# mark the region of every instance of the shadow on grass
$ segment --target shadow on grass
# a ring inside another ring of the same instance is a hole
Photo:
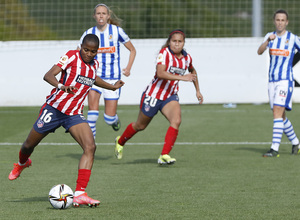
[[[113,165],[117,165],[132,164],[153,164],[157,163],[157,160],[153,159],[139,159],[131,161],[126,162],[122,162],[122,160],[117,160],[116,158],[116,162],[110,163]],[[120,162],[117,162],[118,161]],[[123,163],[120,163],[121,162]]]
[[[80,159],[82,155],[83,154],[66,154],[59,157],[69,157],[77,160],[81,160]],[[105,156],[107,157],[99,156],[95,155],[94,160],[108,160],[112,158],[114,156]]]
[[[137,159],[133,161],[129,162],[126,163],[129,164],[137,164],[141,163],[146,164],[154,164],[158,162],[156,161],[158,160],[154,159],[150,158],[152,159]]]
[[[270,149],[269,146],[267,147],[259,148],[247,147],[243,147],[235,149],[237,150],[242,150],[252,152],[258,153],[262,156],[265,153]],[[298,156],[296,155],[292,155],[290,151],[286,151],[286,149],[285,149],[281,151],[279,150],[280,155],[285,155]]]
[[[242,150],[247,151],[254,152],[262,154],[266,152],[269,148],[270,147],[260,148],[246,147],[242,147],[235,149],[238,150]]]
[[[46,201],[48,202],[49,201],[47,197],[48,196],[45,196],[41,197],[36,197],[26,198],[15,200],[11,200],[7,202],[15,202],[13,203],[18,202],[37,202]]]
[[[157,163],[157,159],[150,158],[152,159],[139,159],[131,161],[126,162],[121,164],[122,163],[112,163],[112,165],[118,165],[129,164],[127,165],[136,164],[152,164],[153,166],[157,166],[159,168],[168,168],[176,166],[177,165],[171,164],[169,164],[161,165]]]

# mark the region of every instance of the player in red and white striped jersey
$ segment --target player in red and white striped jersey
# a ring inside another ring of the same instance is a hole
[[[181,110],[177,93],[179,89],[179,81],[188,81],[193,82],[196,90],[196,96],[200,104],[203,102],[203,97],[200,92],[196,70],[193,68],[191,56],[183,49],[185,42],[185,35],[183,31],[178,28],[170,33],[168,39],[161,49],[157,58],[156,72],[154,78],[145,90],[141,98],[139,115],[137,121],[129,124],[121,136],[116,137],[116,143],[115,154],[118,159],[122,159],[123,147],[128,140],[138,132],[145,129],[156,114],[159,111],[166,117],[170,124],[166,134],[163,148],[160,156],[158,160],[158,164],[173,164],[176,160],[175,158],[171,158],[169,154],[176,140],[178,134],[178,130],[181,122]],[[189,73],[185,74],[187,69]]]
[[[83,149],[83,154],[79,162],[77,183],[73,201],[74,206],[82,205],[97,206],[101,202],[88,197],[85,191],[90,178],[96,147],[92,132],[86,120],[82,114],[83,102],[91,88],[93,84],[102,87],[113,90],[120,88],[124,84],[121,80],[112,85],[103,81],[96,73],[99,63],[94,58],[99,47],[99,41],[98,37],[92,34],[87,34],[83,41],[81,51],[68,51],[65,55],[61,57],[60,61],[49,70],[44,76],[44,80],[55,87],[47,98],[46,102],[41,108],[40,113],[29,134],[26,140],[23,144],[19,152],[19,162],[14,164],[14,168],[9,175],[9,179],[13,180],[19,177],[24,168],[31,166],[31,161],[30,156],[40,141],[50,133],[55,131],[58,127],[63,126],[73,137]],[[61,72],[61,76],[59,82],[55,77]]]
[[[75,94],[70,94],[60,89],[56,88],[52,89],[51,94],[47,98],[47,104],[55,108],[65,114],[70,115],[82,114],[83,102],[88,93],[95,81],[96,77],[96,71],[100,65],[96,59],[91,63],[85,63],[80,57],[80,52],[77,50],[71,50],[66,53],[60,60],[56,65],[58,67],[62,69],[62,73],[59,82],[65,86],[73,86],[78,89]]]
[[[165,66],[165,70],[174,75],[179,75],[183,76],[187,69],[193,69],[192,63],[192,59],[190,55],[185,52],[187,51],[182,50],[182,58],[179,60],[172,50],[168,47],[163,47],[160,52],[157,59],[157,65],[161,65]],[[167,80],[163,78],[159,78],[156,72],[152,81],[145,90],[145,94],[160,100],[165,100],[172,95],[177,93],[179,89],[179,80]]]

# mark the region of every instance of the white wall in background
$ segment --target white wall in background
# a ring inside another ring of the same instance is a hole
[[[267,52],[261,56],[257,55],[257,49],[262,42],[262,38],[203,38],[198,39],[186,39],[185,49],[190,53],[193,59],[193,63],[198,73],[199,80],[201,91],[204,96],[205,103],[263,103],[268,102],[267,90],[268,54]],[[45,97],[49,94],[52,87],[43,80],[43,75],[59,60],[60,56],[69,50],[76,48],[78,41],[14,41],[12,42],[0,42],[1,77],[0,84],[0,106],[41,106],[45,101]],[[120,104],[139,104],[141,93],[154,76],[156,56],[166,39],[133,39],[132,41],[137,51],[137,56],[129,78],[123,76],[122,80],[126,83],[122,90],[121,97],[119,101]],[[180,82],[180,91],[179,95],[181,104],[190,104],[197,103],[193,84],[189,82]],[[121,54],[121,66],[125,67],[127,63],[129,51],[122,45]],[[294,102],[300,102],[300,89],[296,87],[294,95]],[[294,68],[295,78],[300,78],[300,64]],[[101,105],[104,103],[101,99]]]

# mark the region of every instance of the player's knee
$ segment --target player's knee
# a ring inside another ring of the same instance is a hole
[[[85,146],[84,149],[84,153],[87,154],[94,155],[96,150],[96,145],[94,144],[89,144]]]
[[[181,123],[181,118],[175,118],[177,119],[172,119],[174,120],[170,121],[170,125],[175,128],[179,128],[179,127]]]

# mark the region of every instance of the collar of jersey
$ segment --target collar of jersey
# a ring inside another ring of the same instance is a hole
[[[276,31],[272,32],[276,35],[276,37],[280,38],[288,34],[288,32],[290,31],[286,30],[285,34],[280,36],[278,36]]]
[[[88,63],[84,61],[84,60],[81,55],[81,51],[79,51],[80,57],[80,58],[83,62],[92,66],[93,64],[94,66],[94,59]]]
[[[187,52],[184,50],[181,51],[181,52],[185,58],[187,56]],[[170,46],[168,46],[169,51],[173,54],[175,55],[175,54],[170,48]]]

